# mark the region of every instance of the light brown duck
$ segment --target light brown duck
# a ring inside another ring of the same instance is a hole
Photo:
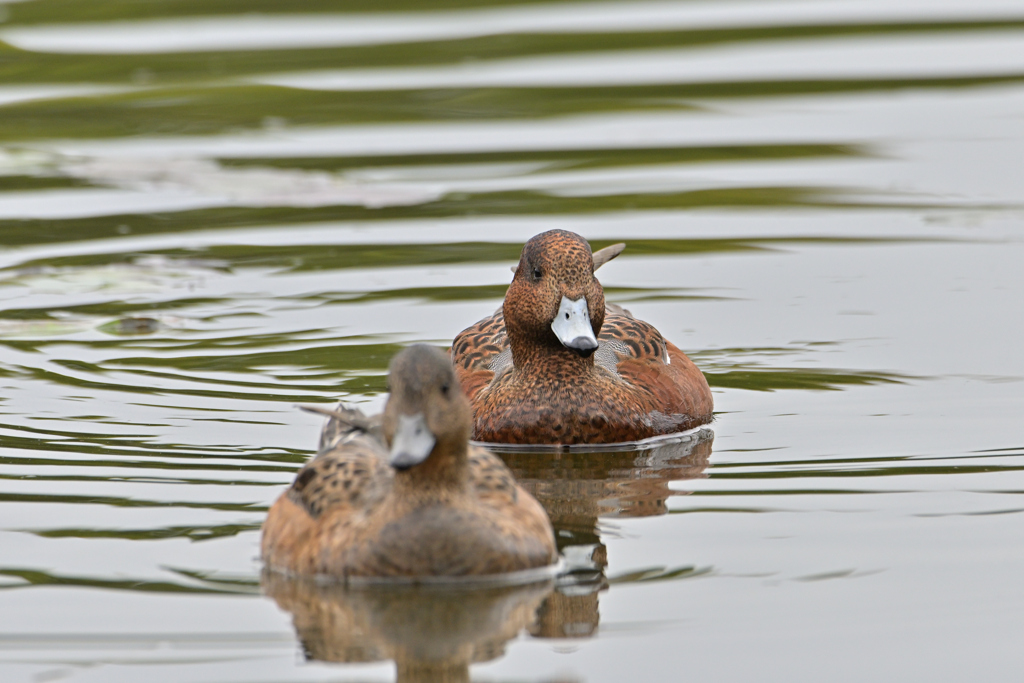
[[[382,416],[372,421],[356,411],[335,412],[325,428],[319,454],[300,470],[293,485],[274,503],[263,526],[262,557],[269,568],[304,575],[329,575],[337,577],[415,577],[491,575],[549,566],[557,560],[552,528],[543,507],[518,485],[503,462],[487,450],[468,444],[473,421],[469,401],[457,383],[450,360],[442,351],[423,344],[406,348],[393,359],[388,377],[391,393]]]

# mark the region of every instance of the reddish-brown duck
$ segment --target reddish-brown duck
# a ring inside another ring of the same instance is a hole
[[[605,303],[604,292],[593,271],[622,251],[621,243],[593,253],[587,241],[574,233],[554,229],[528,240],[500,310],[457,335],[450,350],[458,378],[473,404],[475,426],[472,438],[487,442],[530,444],[610,443],[632,441],[686,430],[713,420],[713,399],[706,379],[693,362],[649,324],[633,317],[627,310]]]

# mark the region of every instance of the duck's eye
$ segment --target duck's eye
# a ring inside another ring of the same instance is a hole
[[[448,383],[443,383],[440,388],[442,393],[445,397],[448,397],[450,390],[450,384]]]
[[[538,280],[542,277],[542,273],[539,267],[534,267],[532,272],[534,280]]]

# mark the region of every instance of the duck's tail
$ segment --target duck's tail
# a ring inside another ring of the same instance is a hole
[[[362,433],[380,438],[381,422],[381,415],[367,416],[360,409],[348,407],[341,404],[333,408],[327,408],[311,405],[299,405],[300,410],[325,416],[329,419],[321,430],[319,448],[322,450],[338,442],[339,438],[350,436],[354,433]]]

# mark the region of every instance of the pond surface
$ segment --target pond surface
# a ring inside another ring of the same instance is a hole
[[[0,676],[6,681],[294,681],[359,680],[616,681],[690,678],[727,681],[1018,680],[1024,605],[1024,20],[1020,0],[523,3],[447,0],[431,4],[312,0],[31,0],[0,3],[0,543]],[[440,345],[498,306],[524,240],[554,226],[577,231],[598,247],[625,240],[628,250],[599,273],[609,299],[655,325],[706,371],[718,410],[713,434],[641,453],[504,454],[549,510],[573,578],[555,586],[463,596],[326,595],[317,587],[260,583],[259,528],[267,509],[314,450],[321,421],[295,404],[382,406],[386,364],[399,347],[419,340]]]

